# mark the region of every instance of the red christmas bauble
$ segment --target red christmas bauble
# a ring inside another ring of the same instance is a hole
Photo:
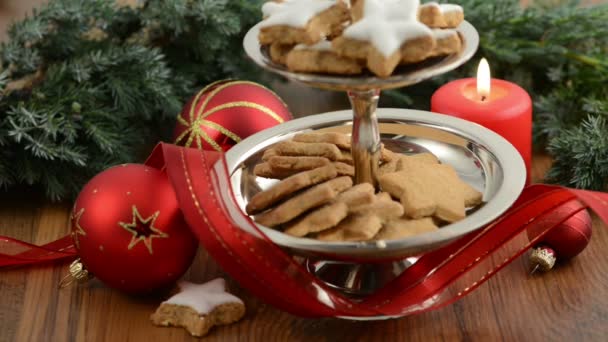
[[[190,231],[179,208],[175,193],[165,173],[153,168],[138,164],[126,164],[111,168],[99,174],[83,187],[73,207],[71,221],[73,239],[82,263],[86,269],[101,281],[110,287],[131,293],[148,292],[171,285],[188,269],[195,255],[198,244],[196,239]]]
[[[583,251],[589,243],[592,233],[592,220],[587,210],[582,210],[564,222],[547,233],[540,243],[549,247],[554,250],[559,261],[566,260],[574,257]]]
[[[538,244],[540,246],[545,246],[552,249],[558,261],[563,261],[574,257],[583,251],[588,244],[592,234],[592,220],[587,210],[582,210],[548,232]],[[538,232],[532,231],[528,231],[529,238],[532,239],[538,235]]]
[[[188,102],[179,115],[173,137],[175,144],[188,147],[197,147],[201,149],[213,149],[219,151],[226,151],[243,139],[253,134],[291,119],[291,115],[286,105],[274,92],[259,84],[247,81],[223,80],[208,85],[198,93]]]

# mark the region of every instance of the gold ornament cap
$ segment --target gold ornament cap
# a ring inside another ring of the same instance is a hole
[[[544,272],[551,270],[554,266],[557,260],[554,250],[545,246],[532,249],[529,259],[533,268],[531,274],[538,270]]]
[[[89,280],[93,277],[84,266],[80,261],[80,259],[76,259],[70,264],[69,269],[69,274],[64,277],[60,282],[59,287],[64,288],[70,285],[74,282],[83,283]]]

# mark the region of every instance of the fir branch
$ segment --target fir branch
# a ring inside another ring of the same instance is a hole
[[[572,187],[602,191],[608,191],[608,134],[608,124],[605,117],[595,116],[588,116],[579,127],[563,130],[559,136],[551,140],[547,150],[554,156],[554,164],[548,175],[548,180]]]
[[[259,17],[259,1],[163,0],[150,0],[140,9],[118,7],[110,0],[51,0],[49,4],[9,28],[9,40],[0,46],[0,58],[3,72],[0,76],[0,143],[3,147],[0,166],[0,185],[6,186],[21,183],[42,187],[50,199],[73,197],[84,183],[98,172],[114,164],[135,161],[143,157],[169,126],[173,127],[175,116],[195,88],[218,78],[246,76],[251,67],[240,54],[243,34]],[[236,57],[220,59],[216,57],[230,50],[240,52]]]

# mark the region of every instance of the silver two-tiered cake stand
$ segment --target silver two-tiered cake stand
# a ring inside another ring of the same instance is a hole
[[[478,47],[479,37],[475,27],[464,21],[457,29],[463,39],[463,49],[459,53],[427,61],[413,66],[398,68],[392,77],[379,78],[372,75],[354,76],[334,76],[291,72],[269,58],[267,49],[258,43],[259,25],[254,26],[245,36],[244,47],[247,54],[258,65],[269,71],[313,87],[348,92],[353,110],[327,113],[296,119],[263,131],[245,139],[225,154],[230,176],[230,187],[236,198],[236,203],[228,193],[223,195],[229,213],[243,211],[249,199],[258,192],[270,187],[275,181],[254,176],[253,167],[261,161],[261,155],[267,147],[305,131],[338,131],[352,134],[352,152],[356,174],[355,181],[376,184],[376,173],[381,143],[393,151],[407,154],[431,151],[443,163],[452,165],[463,179],[483,193],[485,204],[470,209],[465,219],[432,232],[399,240],[368,242],[323,242],[306,238],[296,238],[263,226],[256,226],[276,244],[295,254],[307,258],[306,265],[310,271],[330,286],[355,296],[367,295],[385,284],[416,260],[416,256],[435,249],[486,225],[503,213],[514,203],[523,188],[526,176],[523,160],[511,144],[498,135],[476,124],[452,117],[428,112],[403,109],[376,109],[381,90],[403,87],[443,74],[460,66],[473,56]],[[253,234],[260,234],[250,229],[244,223],[243,228]],[[357,263],[339,261],[345,259],[358,259]],[[386,259],[399,260],[386,263],[377,263]]]

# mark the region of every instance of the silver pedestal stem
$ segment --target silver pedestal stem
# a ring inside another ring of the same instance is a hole
[[[353,110],[354,118],[352,133],[351,150],[354,162],[356,184],[367,182],[377,188],[377,183],[376,174],[379,162],[381,146],[378,124],[376,113],[380,92],[377,88],[373,90],[359,91],[349,91],[348,93]]]

